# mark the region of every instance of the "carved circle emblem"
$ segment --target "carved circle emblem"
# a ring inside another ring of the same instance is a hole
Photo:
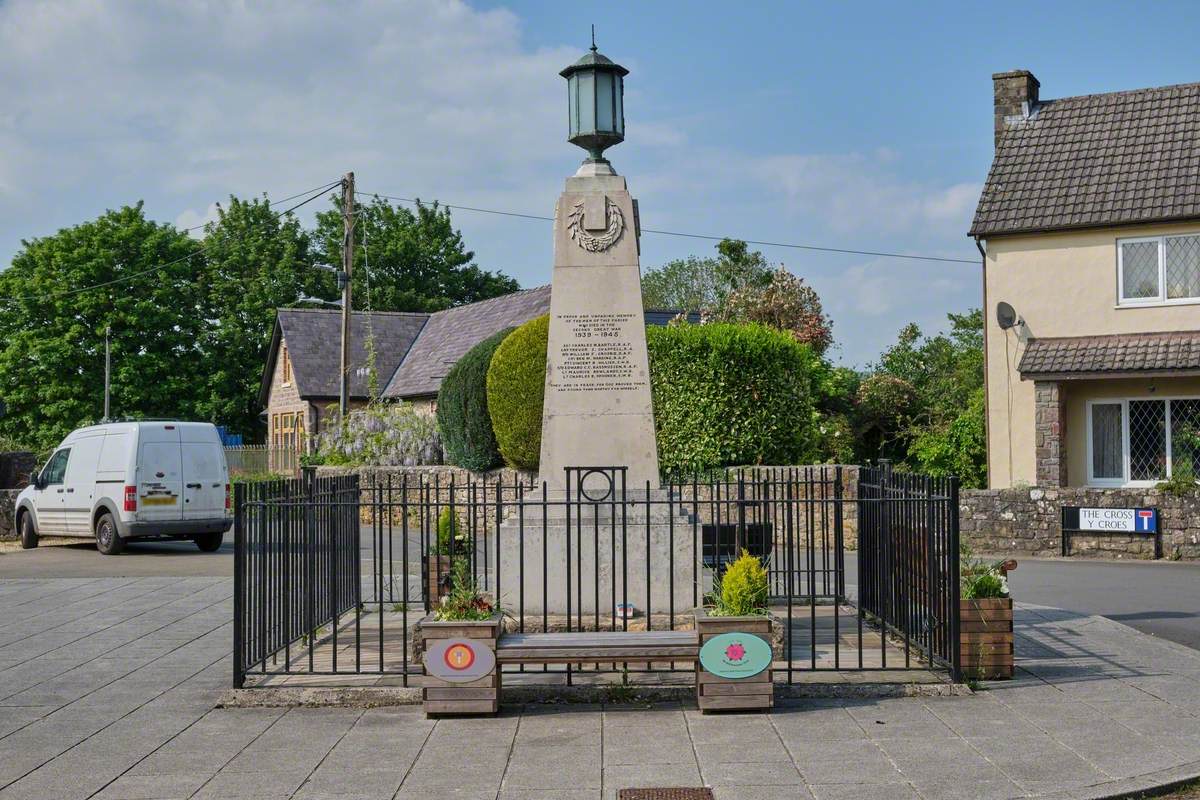
[[[625,226],[624,217],[619,207],[604,198],[606,227],[602,233],[589,233],[583,226],[584,202],[574,205],[568,217],[568,230],[571,239],[585,251],[596,253],[605,251],[613,246],[622,236]]]

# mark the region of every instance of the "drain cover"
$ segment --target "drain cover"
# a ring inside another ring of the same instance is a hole
[[[715,800],[711,789],[707,788],[628,788],[619,790],[618,800]]]

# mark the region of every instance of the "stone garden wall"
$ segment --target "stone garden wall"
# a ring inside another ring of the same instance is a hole
[[[1056,557],[1062,554],[1061,507],[1066,506],[1093,507],[1154,507],[1159,508],[1163,558],[1172,559],[1200,559],[1200,492],[1180,496],[1153,489],[1035,488],[1002,490],[964,490],[960,492],[960,520],[962,540],[978,553]],[[1071,532],[1069,536],[1069,555],[1078,557],[1154,559],[1156,539],[1149,535],[1114,533]]]
[[[20,490],[0,490],[0,539],[11,539],[16,537],[17,533],[14,528],[15,522],[14,518],[15,508],[15,502]]]

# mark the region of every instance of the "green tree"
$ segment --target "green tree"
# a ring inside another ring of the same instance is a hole
[[[204,260],[196,256],[200,244],[168,225],[148,221],[139,202],[43,238],[24,241],[10,268],[0,273],[0,350],[0,396],[8,410],[0,422],[0,433],[48,450],[75,427],[97,421],[103,413],[104,335],[106,325],[112,328],[112,412],[114,416],[193,417],[197,414],[197,387],[205,383],[201,350],[204,304],[199,279]]]
[[[205,271],[203,288],[208,324],[203,339],[205,382],[197,400],[200,417],[251,437],[259,432],[259,387],[277,308],[296,305],[303,295],[332,295],[327,272],[314,268],[309,236],[294,217],[275,214],[265,197],[243,200],[231,196],[228,208],[219,208],[219,219],[205,227]]]
[[[770,284],[773,270],[760,251],[750,252],[745,241],[725,239],[716,245],[718,256],[703,258],[693,256],[668,262],[658,269],[647,271],[642,280],[643,303],[647,308],[676,309],[714,313],[723,308],[726,300],[733,292],[750,287],[765,287]]]
[[[930,337],[924,336],[918,326],[911,324],[901,330],[898,342],[883,353],[870,378],[859,389],[860,417],[866,427],[873,419],[882,433],[877,438],[873,453],[869,442],[863,443],[869,457],[901,453],[907,466],[936,474],[958,474],[965,487],[986,485],[986,460],[983,381],[983,321],[981,309],[973,309],[964,314],[949,314],[950,331]]]
[[[376,195],[369,203],[356,204],[355,250],[352,281],[354,309],[381,311],[433,311],[511,293],[519,288],[517,281],[501,273],[482,270],[473,263],[474,253],[465,249],[461,234],[452,225],[449,209],[418,202],[415,209],[393,205]],[[341,267],[342,261],[343,223],[340,198],[335,198],[334,209],[318,214],[314,238],[325,263]]]
[[[781,267],[771,275],[766,285],[748,284],[731,292],[717,315],[717,320],[740,323],[758,323],[791,333],[798,341],[808,345],[818,354],[824,354],[833,342],[831,321],[824,313],[817,291]]]

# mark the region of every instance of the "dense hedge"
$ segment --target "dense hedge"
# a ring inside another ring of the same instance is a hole
[[[536,469],[539,462],[549,317],[541,316],[521,325],[503,340],[493,354],[487,376],[487,404],[498,449],[506,464],[515,468]]]
[[[810,388],[813,371],[819,367],[818,359],[807,345],[801,344],[788,334],[759,325],[707,324],[648,328],[647,335],[660,465],[664,472],[700,470],[724,465],[805,463],[812,447],[815,412]]]
[[[499,465],[501,459],[488,410],[487,395],[487,374],[494,353],[500,344],[514,329],[509,327],[477,344],[458,360],[443,380],[437,397],[437,418],[448,463],[472,470],[483,471]]]

